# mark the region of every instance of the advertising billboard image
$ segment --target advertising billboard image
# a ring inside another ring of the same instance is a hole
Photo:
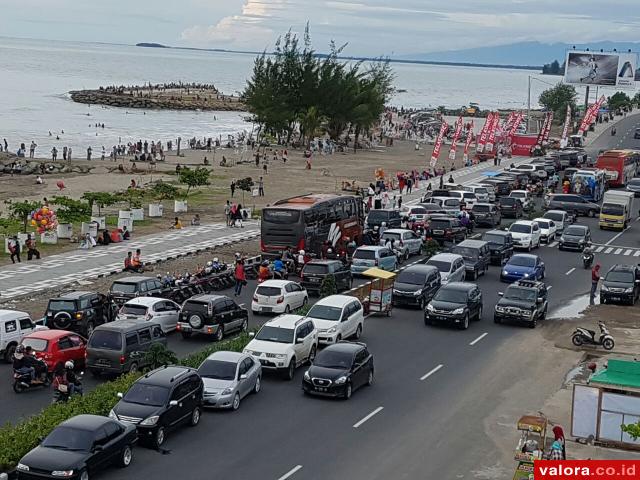
[[[578,85],[590,85],[633,88],[635,84],[634,76],[637,66],[637,55],[633,53],[609,53],[582,51],[569,51],[567,55],[564,81],[569,84]]]

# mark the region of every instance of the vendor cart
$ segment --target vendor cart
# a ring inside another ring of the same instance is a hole
[[[369,297],[368,301],[369,309],[369,313],[374,313],[390,315],[392,310],[392,297],[393,287],[396,275],[394,272],[390,272],[377,268],[371,268],[363,272],[363,275],[372,279],[369,288]]]
[[[534,472],[534,461],[543,459],[547,440],[547,430],[548,422],[545,416],[541,416],[525,415],[520,418],[517,424],[517,428],[521,433],[520,438],[515,452],[514,459],[519,462],[512,480],[532,480]]]

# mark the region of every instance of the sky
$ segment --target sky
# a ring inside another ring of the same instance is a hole
[[[0,5],[0,36],[77,41],[120,43],[156,42],[168,45],[260,51],[272,48],[277,36],[290,29],[301,33],[308,20],[315,49],[322,52],[333,38],[339,44],[349,43],[344,54],[375,56],[405,55],[508,44],[523,41],[582,43],[601,40],[636,41],[640,30],[640,0],[456,0],[451,2],[436,0],[158,0],[1,0]]]

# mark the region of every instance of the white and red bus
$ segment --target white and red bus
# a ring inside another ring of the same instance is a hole
[[[280,254],[286,247],[291,247],[295,252],[302,250],[319,254],[323,243],[328,240],[337,253],[346,247],[345,239],[349,238],[361,245],[364,220],[362,198],[351,195],[319,194],[309,194],[279,201],[268,207],[263,208],[261,224],[261,252],[266,255]]]
[[[626,186],[628,181],[636,176],[638,168],[640,165],[640,151],[628,150],[608,150],[601,154],[596,161],[596,168],[605,171],[605,173],[609,186],[616,187]]]

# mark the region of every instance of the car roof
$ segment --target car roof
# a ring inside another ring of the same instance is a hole
[[[0,321],[5,321],[17,319],[31,316],[28,313],[20,311],[14,310],[4,309],[0,309]]]
[[[378,251],[382,249],[386,249],[388,247],[380,246],[361,246],[357,248],[357,250],[374,251]]]
[[[183,377],[185,373],[194,372],[195,370],[191,368],[183,366],[170,365],[162,367],[147,373],[136,381],[138,382],[148,384],[159,384],[164,385],[167,383],[172,383],[176,381],[178,377]]]
[[[96,295],[96,293],[95,292],[85,291],[72,291],[63,294],[50,300],[75,300],[84,296],[89,295]]]
[[[479,248],[483,246],[489,244],[485,241],[472,239],[466,239],[454,246],[457,246],[475,248]]]
[[[81,336],[75,332],[63,330],[43,329],[39,329],[32,332],[25,336],[25,338],[34,338],[46,340],[53,340],[68,335]]]
[[[232,362],[237,363],[241,359],[245,357],[246,355],[240,352],[226,351],[217,351],[210,354],[205,360],[214,360]]]
[[[288,280],[283,280],[271,279],[265,281],[258,285],[258,286],[277,287],[281,288],[287,285],[295,282]]]
[[[434,265],[420,264],[415,264],[407,267],[403,269],[400,273],[400,274],[408,272],[427,273],[431,272],[438,271],[437,267],[433,266]]]
[[[511,193],[522,193],[526,194],[530,193],[526,190],[518,189],[516,190],[512,190]]]
[[[451,253],[440,253],[431,257],[429,260],[434,260],[449,261],[449,262],[453,261],[457,259],[461,259],[464,258],[460,255]]]
[[[571,228],[575,229],[578,228],[585,231],[589,230],[589,228],[587,225],[573,224],[571,225],[570,225],[566,228]]]
[[[563,210],[548,210],[549,211],[545,212],[545,215],[549,213],[560,214],[567,216],[568,214],[569,213]]]
[[[273,327],[288,328],[294,328],[304,317],[300,315],[292,314],[282,314],[266,322],[265,324]]]
[[[393,229],[388,229],[384,231],[383,235],[387,233],[401,233],[410,232],[413,230],[405,229],[395,228]]]
[[[156,297],[149,297],[144,296],[140,297],[136,297],[127,301],[124,305],[135,305],[150,306],[154,305],[159,302],[167,301],[167,299]]]
[[[113,422],[109,417],[87,414],[82,414],[69,418],[57,426],[71,427],[75,429],[93,432],[108,423]]]
[[[501,230],[493,229],[495,230],[490,230],[484,233],[489,234],[495,235],[506,236],[511,235],[511,232]]]
[[[366,344],[357,342],[352,342],[342,341],[337,343],[330,345],[324,348],[323,351],[328,351],[333,352],[353,354],[359,351],[364,348],[366,348]]]
[[[538,218],[534,218],[533,221],[538,222],[548,222],[553,219],[540,217]]]
[[[304,265],[305,267],[308,265],[328,265],[336,263],[343,263],[339,260],[338,260],[314,259],[316,260],[312,260]]]
[[[343,295],[338,294],[334,295],[331,295],[323,298],[317,301],[314,305],[323,305],[328,306],[343,307],[357,299],[356,297],[348,295]]]
[[[519,224],[528,226],[532,226],[535,222],[531,220],[518,220],[514,222],[510,225]]]
[[[449,290],[468,291],[476,287],[476,284],[468,282],[451,282],[444,285],[440,288],[441,290],[445,289]]]
[[[209,294],[199,294],[193,296],[186,300],[188,301],[207,302],[216,302],[216,301],[229,299],[229,297],[223,295]],[[266,283],[265,281],[263,284]]]
[[[153,277],[143,276],[130,276],[114,280],[114,283],[138,283],[142,281],[150,280],[154,279]]]
[[[134,330],[148,326],[159,326],[159,324],[153,320],[144,322],[122,319],[124,320],[118,320],[111,322],[105,323],[95,327],[95,330],[100,330],[117,331],[121,332]]]

